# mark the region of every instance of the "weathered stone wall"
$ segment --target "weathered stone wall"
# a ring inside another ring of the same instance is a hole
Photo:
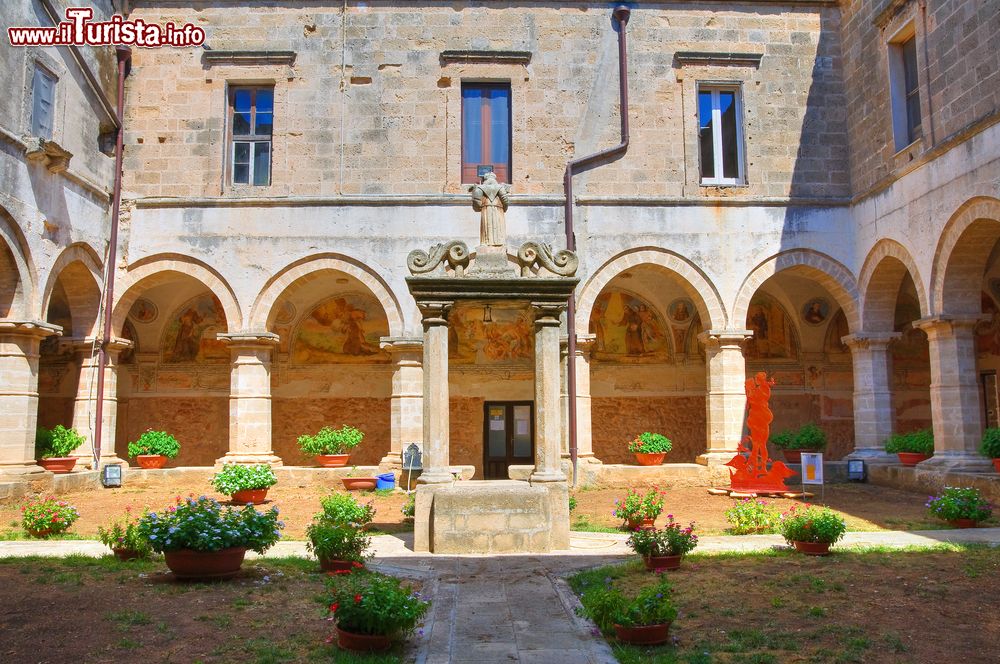
[[[361,445],[351,451],[350,465],[376,465],[390,450],[390,403],[388,398],[304,398],[273,398],[272,403],[272,436],[274,453],[280,457],[286,465],[315,465],[313,457],[302,454],[296,442],[299,435],[315,433],[324,426],[338,428],[344,424],[349,424],[360,429],[365,435]]]
[[[181,446],[180,455],[168,461],[168,466],[211,466],[229,450],[229,399],[223,396],[181,396],[133,397],[119,400],[118,407],[119,426],[115,449],[119,458],[126,459],[128,442],[136,440],[147,429],[167,431],[176,437]]]
[[[661,433],[671,439],[673,448],[666,458],[667,462],[691,462],[705,451],[706,427],[705,397],[687,396],[683,397],[648,397],[644,398],[626,397],[596,397],[592,399],[593,424],[592,429],[594,454],[605,463],[635,464],[635,456],[628,451],[627,444],[636,436],[645,431]]]

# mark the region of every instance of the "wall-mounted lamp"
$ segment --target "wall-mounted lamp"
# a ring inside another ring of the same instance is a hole
[[[492,322],[491,305],[488,304],[484,306],[483,321],[484,323],[488,323]]]

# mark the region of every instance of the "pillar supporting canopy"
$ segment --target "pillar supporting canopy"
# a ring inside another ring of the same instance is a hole
[[[746,403],[745,385],[746,367],[742,344],[753,336],[753,331],[744,329],[710,329],[701,333],[697,338],[706,348],[706,383],[707,387],[706,410],[707,430],[706,451],[697,457],[697,462],[704,465],[725,464],[736,455],[742,438]]]

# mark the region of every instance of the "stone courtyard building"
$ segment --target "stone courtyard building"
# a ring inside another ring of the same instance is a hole
[[[507,478],[507,466],[533,466],[539,446],[556,443],[569,468],[568,362],[576,369],[576,440],[581,480],[595,481],[632,460],[625,444],[642,431],[660,431],[674,441],[668,462],[714,464],[733,456],[743,430],[745,377],[764,370],[774,377],[774,429],[817,422],[830,436],[827,458],[881,458],[888,435],[932,426],[936,450],[926,466],[976,470],[989,463],[975,452],[984,426],[997,426],[997,371],[1000,361],[1000,1],[989,0],[778,0],[633,2],[626,25],[605,2],[240,2],[233,0],[98,0],[98,18],[118,11],[154,24],[193,22],[207,32],[203,48],[133,48],[125,91],[123,180],[102,424],[95,423],[97,362],[114,191],[116,61],[113,47],[1,48],[0,153],[0,475],[35,476],[34,425],[73,424],[89,441],[76,454],[91,467],[95,429],[103,427],[101,456],[125,458],[127,443],[149,428],[173,432],[183,445],[175,466],[210,466],[223,459],[310,466],[295,440],[326,425],[353,424],[367,434],[351,463],[397,467],[404,446],[425,440],[424,328],[434,324],[408,290],[407,254],[456,239],[478,246],[480,215],[470,207],[469,189],[486,169],[511,186],[506,223],[508,262],[528,240],[564,249],[564,178],[567,162],[621,142],[620,29],[627,30],[628,150],[572,178],[577,270],[573,356],[563,313],[560,395],[558,442],[536,431],[536,308],[525,302],[460,302],[440,313],[447,327],[448,458],[434,463],[467,467],[476,479]],[[57,0],[15,0],[0,8],[5,25],[51,25],[68,5]]]

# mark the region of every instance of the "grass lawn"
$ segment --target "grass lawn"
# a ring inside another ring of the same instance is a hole
[[[961,663],[996,662],[1000,631],[1000,596],[994,591],[1000,580],[1000,549],[944,545],[933,549],[895,551],[841,550],[824,559],[783,552],[747,555],[688,555],[680,570],[667,573],[674,583],[674,600],[680,613],[671,628],[674,645],[639,647],[617,644],[612,634],[609,641],[622,664],[710,663],[778,664],[804,662],[874,662]],[[570,585],[579,593],[591,586],[609,583],[629,594],[656,579],[637,562],[582,572],[570,579]]]
[[[410,660],[400,646],[386,655],[368,656],[349,654],[324,640],[335,631],[324,602],[324,578],[314,561],[292,558],[245,562],[240,576],[224,582],[182,583],[171,580],[162,561],[118,563],[113,557],[95,558],[72,556],[64,558],[0,558],[0,662],[245,662],[251,664],[286,662],[334,662],[340,664],[392,664]]]

